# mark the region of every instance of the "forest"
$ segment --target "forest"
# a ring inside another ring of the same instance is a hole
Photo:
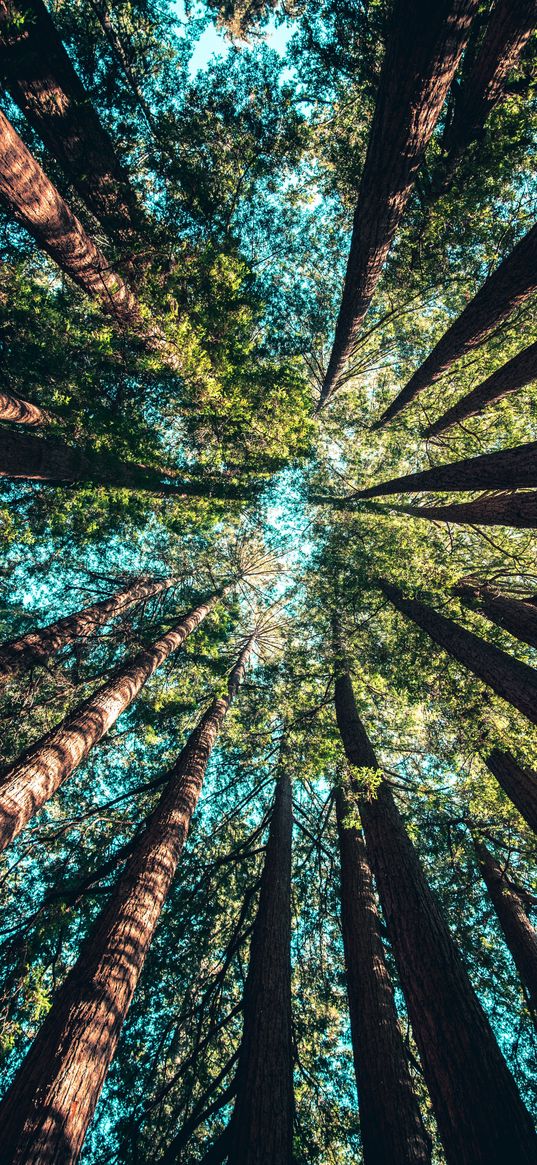
[[[537,222],[537,0],[0,0],[0,1165],[500,1165],[537,1165],[537,1095]]]

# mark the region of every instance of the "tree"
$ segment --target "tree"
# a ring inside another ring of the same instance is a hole
[[[449,522],[490,526],[504,526],[527,529],[537,528],[537,491],[511,493],[487,495],[469,502],[440,505],[406,506],[397,505],[393,508],[401,513],[405,513],[413,517],[427,519],[432,521]],[[382,511],[379,505],[378,512]]]
[[[506,795],[512,802],[532,830],[537,834],[537,774],[529,768],[521,766],[510,753],[495,747],[487,756],[485,762],[490,771],[497,780]]]
[[[205,769],[228,710],[241,684],[254,644],[254,636],[248,637],[229,675],[226,695],[216,696],[187,741],[170,772],[163,793],[106,905],[88,936],[18,1074],[0,1106],[0,1124],[5,1162],[38,1165],[76,1162],[115,1049],[143,964],[176,870],[202,788]]]
[[[34,403],[23,399],[6,392],[0,392],[0,420],[37,427],[50,424],[53,418],[49,411],[40,407]]]
[[[470,579],[464,579],[455,586],[455,591],[469,606],[473,606],[487,618],[530,646],[537,647],[537,608],[532,596],[527,596],[522,599],[503,594],[493,585]]]
[[[436,421],[431,423],[423,432],[424,437],[434,437],[456,423],[463,421],[469,417],[481,413],[486,407],[525,386],[537,378],[537,341],[523,350],[494,372],[484,381],[449,409]]]
[[[537,485],[537,441],[526,444],[435,467],[390,480],[357,492],[351,496],[355,498],[366,498],[382,495],[423,490],[464,491],[478,489],[507,489],[524,488]]]
[[[506,941],[522,981],[528,993],[528,1000],[537,1023],[537,934],[528,917],[524,899],[524,893],[509,877],[507,872],[494,857],[480,837],[476,836],[474,842],[479,868],[484,880]]]

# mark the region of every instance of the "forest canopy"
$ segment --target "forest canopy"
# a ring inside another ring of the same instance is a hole
[[[476,1165],[534,1165],[537,1155],[537,882],[537,445],[536,0],[28,0],[27,0],[0,0],[0,717],[0,1165]]]

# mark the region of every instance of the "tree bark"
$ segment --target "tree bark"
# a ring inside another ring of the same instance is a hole
[[[531,295],[537,286],[537,224],[522,238],[511,253],[488,278],[478,292],[436,345],[431,353],[391,404],[374,427],[381,427],[395,416],[421,392],[433,384],[460,358],[478,346]]]
[[[431,1144],[423,1126],[418,1104],[414,1093],[382,940],[372,878],[360,829],[351,820],[353,804],[342,787],[336,787],[336,809],[341,867],[341,908],[346,977],[354,1063],[359,1103],[359,1113],[364,1165],[427,1165],[431,1159]],[[337,678],[337,701],[340,708],[345,699],[344,683]]]
[[[467,605],[474,607],[489,620],[498,625],[523,642],[537,649],[537,607],[534,602],[519,599],[503,594],[487,583],[462,580],[454,589],[455,593],[462,598]]]
[[[429,887],[422,868],[386,782],[382,782],[376,794],[367,797],[358,780],[354,780],[369,860],[374,874],[410,1018],[448,1165],[529,1165],[535,1161],[537,1139],[532,1124],[469,979],[438,902]],[[378,770],[377,760],[356,710],[350,677],[341,675],[336,693],[338,723],[347,759],[352,766]]]
[[[49,411],[42,408],[33,403],[4,391],[0,391],[0,420],[20,424],[37,427],[47,425],[55,419]]]
[[[537,528],[537,490],[527,492],[485,496],[466,503],[450,504],[442,506],[398,506],[392,507],[397,511],[414,517],[428,520],[491,526],[499,525],[527,529]]]
[[[499,864],[480,839],[474,839],[476,854],[480,870],[486,885],[506,942],[522,982],[527,990],[530,1006],[535,1020],[537,1016],[537,932],[531,924],[524,906],[523,898]]]
[[[483,382],[462,398],[436,421],[430,424],[421,434],[425,437],[434,437],[453,425],[481,412],[489,405],[522,388],[537,378],[537,340],[494,372]]]
[[[406,598],[396,586],[383,580],[378,580],[379,587],[396,608],[411,619],[429,635],[438,645],[467,668],[501,697],[525,715],[532,723],[537,724],[537,671],[477,636],[418,600]]]
[[[236,1101],[230,1125],[229,1165],[289,1165],[292,1159],[293,1119],[294,1112],[291,1001],[291,894],[292,800],[291,783],[286,766],[285,745],[277,784],[261,883],[259,903],[252,936],[248,972],[244,992],[244,1024],[236,1080]]]
[[[530,828],[537,834],[537,773],[531,769],[520,765],[510,753],[494,748],[485,760],[487,766],[500,785],[505,794],[515,806]]]
[[[22,670],[44,663],[56,652],[78,639],[91,637],[99,628],[120,615],[126,609],[168,589],[173,585],[174,579],[154,580],[142,579],[130,584],[114,595],[61,618],[47,625],[0,646],[0,687],[9,681],[11,677]]]
[[[127,175],[116,154],[113,143],[88,97],[42,0],[0,0],[0,73],[9,92],[47,148],[60,164],[74,187],[110,237],[125,243],[135,243],[137,230],[141,223],[141,215]]]
[[[75,1165],[119,1039],[120,1033],[165,901],[169,891],[200,794],[208,760],[226,714],[242,680],[253,645],[249,639],[229,677],[227,695],[214,699],[187,741],[171,771],[164,792],[113,891],[110,900],[95,923],[17,1075],[0,1106],[0,1130],[3,1165]]]
[[[365,498],[405,492],[432,491],[467,491],[481,489],[494,490],[522,488],[537,486],[537,441],[480,455],[395,478],[355,493],[352,498]]]
[[[109,262],[90,238],[18,135],[4,114],[0,110],[0,201],[7,210],[59,267],[68,276],[122,326],[140,328],[142,323],[139,305],[134,295],[120,276],[110,268]]]
[[[191,632],[204,620],[221,596],[220,591],[192,611],[170,631],[123,666],[99,689],[70,713],[53,729],[28,749],[4,774],[0,784],[0,852],[12,841],[41,807],[86,758],[94,746],[109,731],[123,711],[131,704],[150,677],[172,652],[177,651]]]
[[[342,298],[331,356],[321,393],[320,408],[335,389],[346,364],[351,356],[359,327],[367,311],[393,238],[409,198],[424,151],[435,127],[447,92],[458,65],[477,6],[476,0],[445,0],[432,4],[425,0],[398,0],[392,19],[354,219],[350,250]]]

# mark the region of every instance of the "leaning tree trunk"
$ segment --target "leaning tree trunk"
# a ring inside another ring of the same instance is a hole
[[[486,885],[508,947],[522,982],[527,990],[529,1003],[535,1021],[537,1018],[537,933],[529,919],[524,905],[523,896],[506,876],[505,872],[480,839],[474,839],[477,858],[480,870]]]
[[[0,110],[0,201],[21,226],[25,228],[38,244],[67,275],[121,325],[140,328],[142,322],[139,305],[134,295],[119,275],[110,268],[109,262],[87,234],[38,163],[24,144],[4,114]]]
[[[18,834],[32,817],[86,758],[94,746],[110,729],[119,717],[137,696],[146,682],[171,653],[178,650],[214,607],[223,592],[218,592],[185,617],[170,631],[123,666],[96,692],[66,716],[63,721],[33,745],[4,773],[0,785],[0,853]]]
[[[367,311],[395,232],[409,198],[424,151],[436,125],[446,94],[459,62],[477,6],[476,0],[443,0],[434,4],[426,0],[398,0],[392,19],[357,203],[344,287],[333,346],[320,398],[320,408],[332,393],[352,353],[358,329]]]
[[[503,791],[517,809],[530,828],[537,834],[537,772],[527,767],[522,767],[510,753],[494,748],[484,760],[487,766],[500,785]]]
[[[537,224],[517,245],[511,253],[487,279],[477,294],[450,327],[421,366],[387,409],[374,427],[380,427],[396,415],[422,391],[438,381],[443,374],[461,357],[478,346],[518,307],[530,296],[537,286]]]
[[[49,411],[40,407],[33,403],[4,391],[0,391],[0,420],[20,424],[37,427],[48,425],[55,419]]]
[[[0,0],[0,73],[9,92],[49,151],[59,162],[70,181],[110,237],[116,237],[123,243],[134,242],[141,217],[128,177],[117,156],[111,139],[89,99],[42,0]]]
[[[55,652],[81,638],[87,638],[95,634],[98,629],[121,614],[124,610],[170,588],[174,583],[174,579],[154,580],[142,579],[130,584],[109,598],[100,601],[0,646],[0,686],[8,682],[11,677],[22,670],[45,663]]]
[[[236,1078],[236,1102],[230,1124],[229,1165],[288,1165],[292,1158],[294,1101],[293,1096],[293,1049],[291,1007],[291,891],[292,791],[284,754],[278,779],[261,883],[259,904],[252,936],[248,973],[245,986],[243,1011],[244,1025]]]
[[[462,598],[467,605],[474,607],[490,621],[498,625],[523,642],[537,649],[537,605],[533,602],[514,598],[496,591],[494,587],[484,582],[473,582],[469,580],[462,580],[454,589],[455,593]]]
[[[353,801],[339,785],[336,789],[336,809],[341,867],[341,913],[354,1065],[358,1092],[360,1125],[364,1165],[427,1165],[431,1159],[431,1145],[422,1123],[397,1014],[392,986],[381,935],[381,926],[374,893],[371,873],[361,832],[352,818]],[[344,697],[338,678],[338,703]]]
[[[396,511],[421,519],[488,526],[506,526],[515,528],[530,529],[537,528],[537,490],[526,492],[484,496],[469,502],[443,505],[411,506],[397,505],[393,507]]]
[[[378,580],[379,587],[396,608],[410,618],[450,655],[461,663],[505,700],[524,714],[532,723],[537,724],[537,671],[477,636],[418,600],[405,598],[397,587],[383,580]]]
[[[367,498],[405,492],[432,491],[468,491],[481,489],[492,490],[523,488],[537,486],[537,442],[530,442],[523,445],[484,454],[391,479],[355,493],[352,498]]]
[[[374,874],[399,975],[448,1165],[529,1165],[534,1162],[537,1149],[535,1131],[469,979],[438,902],[430,888],[387,784],[383,781],[375,794],[365,795],[358,774],[353,783],[359,802],[369,861]],[[378,770],[377,760],[357,713],[349,674],[340,676],[336,690],[337,717],[345,751],[350,766]]]
[[[97,919],[21,1067],[0,1107],[0,1133],[3,1165],[73,1165],[77,1160],[95,1107],[118,1042],[120,1033],[165,901],[169,891],[200,793],[208,760],[226,714],[242,680],[253,644],[249,639],[230,675],[227,696],[215,699],[187,741],[168,778],[166,788],[113,891],[108,904]]]
[[[489,405],[522,388],[537,378],[537,340],[494,372],[483,382],[462,398],[439,418],[424,429],[422,435],[426,437],[434,437],[454,424],[481,412]]]

